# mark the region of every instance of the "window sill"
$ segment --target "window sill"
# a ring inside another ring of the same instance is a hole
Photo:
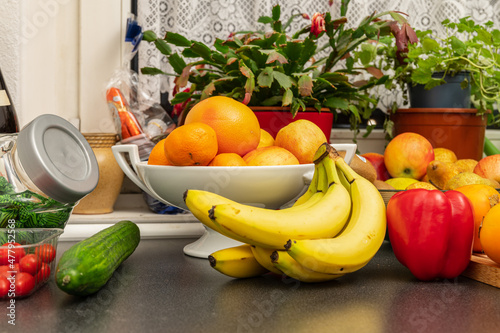
[[[122,220],[131,220],[139,226],[141,233],[141,238],[153,239],[164,238],[193,238],[200,237],[204,232],[204,227],[191,213],[168,215],[157,214],[150,211],[141,194],[121,194],[115,204],[113,212],[108,214],[72,214],[60,239],[66,241],[78,241],[91,236],[101,230],[113,224]]]

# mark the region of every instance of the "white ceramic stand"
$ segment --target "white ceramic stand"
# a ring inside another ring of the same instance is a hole
[[[200,258],[207,258],[210,254],[222,249],[237,246],[242,245],[242,243],[227,237],[209,228],[205,227],[205,233],[196,241],[187,245],[183,248],[183,252],[187,255]]]

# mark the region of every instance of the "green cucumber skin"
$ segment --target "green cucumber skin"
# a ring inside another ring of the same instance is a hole
[[[134,252],[140,241],[140,231],[137,225],[130,221],[120,221],[114,225],[104,229],[92,236],[75,244],[62,255],[57,266],[55,276],[57,286],[68,294],[80,296],[86,296],[94,293],[101,289],[108,281],[120,264]]]

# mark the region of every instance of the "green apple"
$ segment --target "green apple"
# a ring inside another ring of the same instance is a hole
[[[427,171],[427,165],[434,160],[434,153],[432,145],[426,138],[419,134],[410,132],[406,132],[398,135],[391,140],[387,146],[384,153],[384,162],[388,172],[394,178],[411,178],[419,180],[424,177]]]

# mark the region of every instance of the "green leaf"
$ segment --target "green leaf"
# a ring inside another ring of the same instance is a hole
[[[283,106],[287,106],[291,104],[293,99],[293,93],[290,89],[286,89],[283,95],[282,100],[282,104]]]
[[[431,38],[425,38],[421,41],[422,45],[423,51],[427,53],[428,52],[439,48],[439,43],[433,39]]]
[[[454,51],[459,55],[461,55],[465,54],[467,50],[467,46],[460,40],[457,37],[453,36],[451,38],[451,46]]]
[[[272,10],[272,18],[274,21],[278,21],[280,18],[281,14],[281,10],[279,5],[275,5]]]
[[[356,105],[352,104],[351,103],[348,107],[348,108],[352,113],[355,117],[356,119],[360,119],[359,111]]]
[[[172,52],[170,47],[165,40],[161,39],[156,39],[154,43],[155,43],[156,48],[163,54],[166,55],[170,55]]]
[[[211,57],[211,59],[217,63],[224,65],[228,64],[227,63],[227,59],[224,56],[219,53],[216,52],[212,52]]]
[[[183,47],[187,47],[191,46],[191,41],[179,34],[171,32],[167,32],[164,39],[169,43],[178,46]]]
[[[273,80],[274,80],[273,75],[273,70],[271,67],[267,67],[258,75],[257,80],[257,82],[258,86],[263,87],[271,87]]]
[[[261,16],[258,20],[259,23],[268,24],[273,22],[273,19],[271,17],[265,16]]]
[[[186,63],[178,53],[174,53],[168,57],[169,62],[172,67],[177,74],[182,74],[183,69],[186,67]]]
[[[148,30],[144,32],[142,39],[146,41],[151,42],[156,41],[154,40],[158,39],[157,35],[152,30]]]
[[[239,62],[239,67],[241,74],[248,78],[254,76],[252,72],[248,66],[241,60]]]
[[[173,105],[181,103],[183,103],[189,99],[190,97],[191,99],[192,94],[188,92],[179,92],[173,97],[170,103]]]
[[[201,95],[200,99],[202,100],[212,95],[213,91],[215,91],[215,83],[213,82],[211,82],[207,85],[206,85],[201,94]]]
[[[151,67],[145,67],[141,68],[141,73],[146,75],[150,75],[167,74],[161,70],[157,68]]]
[[[329,97],[331,98],[327,98],[323,104],[326,107],[333,109],[337,109],[348,110],[349,106],[349,104],[348,100],[338,97]]]
[[[500,30],[495,29],[492,33],[493,44],[497,47],[500,46]]]
[[[310,96],[312,93],[313,86],[313,82],[312,78],[308,75],[307,74],[301,76],[298,81],[298,85],[299,93],[302,96]]]
[[[432,78],[432,71],[429,69],[416,68],[412,73],[411,76],[412,81],[419,84],[427,84]]]
[[[268,57],[266,61],[266,64],[269,64],[274,62],[277,61],[281,64],[287,64],[288,62],[285,56],[275,50],[271,50],[273,51],[268,52]],[[266,50],[262,50],[260,51],[264,51]]]
[[[226,45],[224,45],[224,41],[218,38],[217,38],[215,43],[214,44],[214,48],[221,53],[224,54],[228,53],[229,49],[230,48]]]
[[[193,42],[193,43],[190,49],[201,57],[206,60],[211,60],[211,54],[212,52],[209,47],[204,44],[200,42]]]
[[[273,75],[274,79],[278,82],[281,87],[285,89],[289,89],[292,85],[292,81],[290,77],[283,73],[275,71],[273,71]]]

